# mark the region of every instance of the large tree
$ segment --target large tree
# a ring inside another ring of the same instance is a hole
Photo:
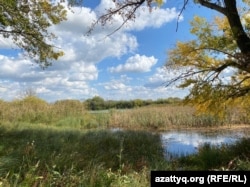
[[[168,51],[168,60],[166,66],[170,69],[183,70],[178,76],[171,80],[168,84],[180,81],[179,87],[190,89],[189,95],[185,98],[187,102],[194,104],[201,111],[210,112],[216,115],[224,116],[226,109],[228,105],[241,106],[249,111],[250,87],[250,16],[249,1],[242,1],[240,6],[236,4],[236,0],[210,1],[198,0],[197,2],[206,7],[218,11],[222,16],[214,18],[213,22],[208,22],[205,18],[195,17],[191,23],[191,28],[190,32],[195,36],[195,39],[187,42],[178,42],[175,49]]]
[[[189,3],[193,2],[199,5],[218,12],[221,16],[214,19],[213,23],[209,23],[205,18],[195,17],[191,24],[192,28],[191,33],[195,35],[196,39],[186,42],[178,42],[175,49],[169,51],[166,67],[171,70],[177,70],[180,74],[166,84],[179,83],[179,87],[191,89],[185,100],[199,106],[200,110],[211,111],[218,114],[230,103],[240,102],[246,104],[250,95],[250,8],[250,4],[249,0],[218,0],[182,0],[183,4],[180,14],[186,9]],[[163,0],[114,0],[116,6],[109,9],[94,23],[92,29],[98,23],[104,25],[112,19],[114,15],[119,15],[123,17],[123,24],[131,20],[136,19],[136,11],[145,3],[151,12],[153,6],[162,4]],[[118,28],[114,32],[120,29],[122,26]]]
[[[53,3],[53,1],[47,0],[0,0],[0,33],[3,37],[12,39],[12,41],[30,57],[43,68],[44,68],[50,65],[52,60],[54,60],[63,55],[63,52],[55,46],[53,46],[51,40],[56,36],[52,33],[48,32],[48,28],[53,24],[57,24],[66,19],[66,11],[63,5],[59,3]]]

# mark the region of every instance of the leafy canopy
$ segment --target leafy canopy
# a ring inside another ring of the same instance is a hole
[[[220,17],[215,17],[213,21],[209,22],[204,18],[197,16],[195,16],[191,22],[191,28],[190,33],[195,36],[195,39],[187,42],[177,42],[176,47],[168,52],[168,60],[165,66],[171,70],[182,70],[180,74],[169,82],[167,84],[178,83],[179,88],[188,88],[190,92],[184,100],[188,103],[194,104],[202,112],[209,112],[213,114],[223,116],[225,111],[226,106],[240,104],[245,107],[249,106],[250,94],[250,57],[248,52],[244,53],[239,46],[237,39],[234,34],[233,30],[238,28],[232,28],[226,16]],[[246,3],[246,7],[240,10],[241,20],[244,30],[248,37],[250,36],[250,12]]]
[[[53,24],[57,24],[66,19],[66,11],[61,3],[56,4],[49,0],[0,0],[0,33],[3,37],[12,39],[15,44],[21,49],[30,57],[43,68],[51,65],[51,61],[59,58],[64,53],[60,50],[55,48],[50,42],[56,36],[52,33],[49,33],[47,29]]]

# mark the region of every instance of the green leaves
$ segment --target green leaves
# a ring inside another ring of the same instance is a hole
[[[45,68],[50,65],[53,60],[57,60],[61,56],[62,56],[64,52],[55,50],[55,46],[51,45],[51,40],[55,38],[54,33],[49,33],[47,29],[53,24],[57,24],[66,19],[66,11],[61,4],[54,4],[50,1],[46,0],[28,0],[30,1],[23,0],[19,1],[15,0],[10,0],[8,1],[0,1],[0,34],[7,38],[11,37],[13,41],[20,49],[24,50],[26,54],[30,57],[43,68]]]

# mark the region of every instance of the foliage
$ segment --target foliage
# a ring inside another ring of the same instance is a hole
[[[64,53],[54,48],[50,42],[56,36],[52,33],[49,33],[48,28],[53,24],[57,24],[66,19],[66,11],[62,4],[57,4],[47,0],[28,0],[30,1],[22,0],[11,0],[5,1],[1,0],[0,3],[0,34],[6,38],[10,38],[16,45],[27,53],[37,63],[43,68],[47,67],[51,64],[51,60],[58,59]]]
[[[88,99],[86,102],[88,107],[88,109],[93,110],[101,110],[105,109],[104,106],[104,99],[98,96],[93,97],[92,99]]]
[[[118,101],[112,100],[105,100],[99,96],[95,96],[94,98],[88,99],[84,102],[86,105],[87,109],[92,110],[97,110],[116,109],[129,109],[133,108],[140,107],[157,104],[180,104],[182,101],[183,100],[177,97],[161,98],[154,101],[152,100],[144,100],[140,99],[128,100],[116,100]]]
[[[240,40],[235,35],[230,20],[227,16],[223,17],[215,17],[212,23],[207,22],[207,20],[196,15],[191,23],[191,28],[190,33],[194,35],[196,39],[185,42],[178,42],[175,49],[170,50],[168,53],[168,59],[166,67],[172,70],[181,70],[180,75],[169,82],[168,85],[178,81],[180,88],[189,88],[190,92],[184,100],[197,106],[200,112],[208,112],[223,118],[227,107],[233,106],[237,103],[248,104],[250,83],[249,78],[250,69],[248,68],[249,64],[249,53],[242,49]],[[242,25],[243,23],[245,33],[249,35],[250,31],[248,26],[250,22],[246,18],[250,11],[242,11]],[[247,40],[243,42],[247,43]]]

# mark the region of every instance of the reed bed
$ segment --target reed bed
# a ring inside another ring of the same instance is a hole
[[[0,186],[12,187],[49,186],[82,186],[95,187],[99,186],[116,187],[128,187],[132,186],[145,187],[150,185],[150,170],[174,170],[182,168],[183,170],[216,169],[228,168],[227,165],[233,160],[235,170],[240,169],[249,170],[249,139],[232,147],[215,148],[207,146],[199,149],[198,155],[196,155],[171,162],[165,160],[158,131],[168,130],[175,128],[181,129],[186,128],[201,128],[227,126],[231,124],[249,124],[248,116],[238,110],[231,110],[223,120],[214,116],[202,114],[198,115],[193,107],[172,104],[142,107],[122,110],[114,109],[96,112],[86,110],[84,103],[74,100],[66,100],[50,104],[35,97],[29,97],[11,102],[0,101]]]
[[[50,104],[36,97],[28,97],[23,99],[10,102],[0,101],[0,124],[14,124],[19,125],[24,123],[28,123],[33,125],[42,124],[49,126],[71,127],[78,129],[95,129],[118,128],[137,130],[151,130],[159,131],[171,129],[186,128],[197,128],[212,127],[229,126],[237,124],[250,124],[250,116],[236,109],[228,111],[227,115],[221,118],[207,114],[198,114],[194,108],[186,105],[175,104],[152,105],[129,109],[112,109],[100,111],[92,111],[86,110],[84,102],[81,102],[77,100],[65,100]]]
[[[151,106],[145,107],[126,110],[112,110],[108,113],[110,114],[109,119],[109,126],[118,128],[133,129],[146,129],[151,130],[162,131],[171,129],[188,128],[197,128],[212,127],[216,127],[225,125],[227,126],[231,125],[233,121],[228,118],[224,119],[220,119],[215,116],[208,115],[204,114],[197,114],[194,108],[189,106],[175,105],[165,105],[163,106]],[[238,123],[241,124],[240,120]]]

